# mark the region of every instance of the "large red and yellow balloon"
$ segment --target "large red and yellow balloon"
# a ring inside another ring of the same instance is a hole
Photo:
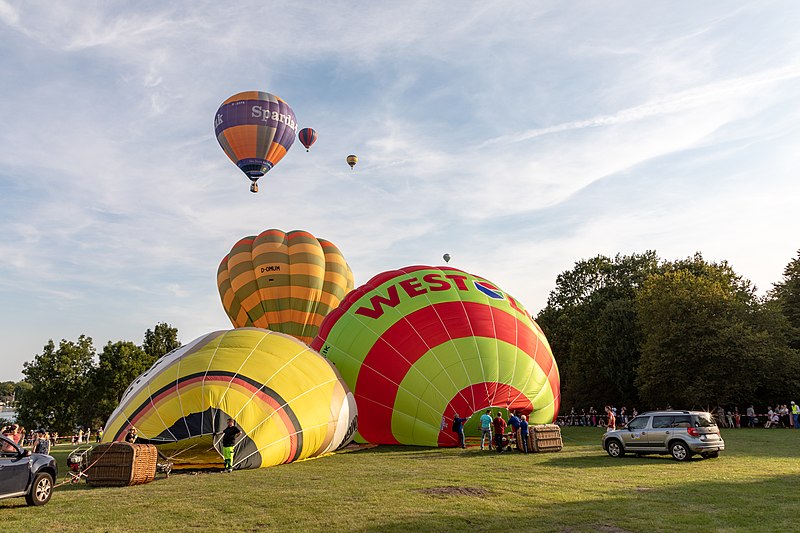
[[[301,230],[286,232],[276,229],[269,229],[256,236],[250,236],[240,239],[222,260],[217,273],[217,283],[222,304],[234,327],[255,326],[292,335],[309,344],[316,335],[324,317],[337,306],[354,285],[353,274],[339,249],[332,243]]]
[[[495,407],[529,413],[531,423],[551,423],[557,416],[560,399],[559,373],[545,335],[518,301],[485,279],[454,268],[415,266],[382,273],[352,292],[325,320],[311,346],[333,362],[355,395],[359,413],[359,433],[362,439],[372,443],[435,446],[457,446],[456,434],[449,430],[455,414],[463,417]]]

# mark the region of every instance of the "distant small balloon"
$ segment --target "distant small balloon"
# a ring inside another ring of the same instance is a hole
[[[443,256],[444,261],[448,264],[451,257],[449,253],[445,253]]]
[[[313,145],[317,138],[317,134],[315,130],[311,128],[304,128],[298,133],[298,137],[300,141],[304,146],[308,152],[311,145]]]
[[[352,154],[347,156],[346,160],[352,170],[358,161],[358,157],[355,155],[353,155]]]

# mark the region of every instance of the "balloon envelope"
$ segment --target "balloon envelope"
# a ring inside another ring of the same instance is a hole
[[[558,370],[545,336],[518,301],[483,278],[453,268],[416,266],[382,273],[349,294],[336,310],[326,317],[312,346],[335,364],[355,395],[359,411],[359,433],[362,439],[372,443],[435,446],[455,446],[459,442],[449,427],[455,414],[465,417],[493,406],[530,413],[530,423],[551,423],[559,410],[560,388]]]
[[[222,103],[216,113],[214,123],[217,140],[228,157],[254,182],[266,173],[284,157],[293,144],[297,130],[295,114],[288,104],[280,98],[270,93],[255,91],[236,93]]]
[[[357,420],[354,399],[334,367],[306,345],[289,336],[257,328],[244,328],[227,331],[218,331],[201,337],[161,358],[129,387],[105,425],[104,441],[121,441],[131,426],[137,427],[139,441],[154,444],[180,468],[222,467],[221,434],[230,416],[242,432],[234,451],[234,468],[257,468],[286,463],[327,453],[347,444],[355,431]]]
[[[444,261],[448,264],[451,257],[449,253],[445,253],[443,256]]]
[[[305,231],[296,230],[286,233],[277,229],[269,229],[256,236],[249,236],[239,240],[222,260],[217,273],[217,284],[222,304],[234,327],[255,326],[292,335],[309,344],[315,336],[324,317],[336,306],[354,286],[353,273],[338,248],[332,242],[317,238]]]
[[[351,168],[351,169],[355,166],[358,161],[358,157],[355,155],[348,155],[346,159],[347,162]]]
[[[298,137],[300,141],[307,150],[314,144],[317,138],[317,134],[315,130],[311,128],[304,128],[298,133]]]

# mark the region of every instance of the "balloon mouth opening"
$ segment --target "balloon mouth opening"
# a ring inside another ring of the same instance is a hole
[[[241,161],[237,165],[244,174],[250,179],[254,181],[263,176],[272,168],[271,165],[267,164],[263,161],[251,162]]]

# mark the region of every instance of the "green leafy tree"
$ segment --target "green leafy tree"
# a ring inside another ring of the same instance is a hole
[[[18,400],[17,410],[19,423],[29,428],[44,427],[55,430],[62,434],[69,434],[79,422],[87,390],[88,376],[93,364],[95,353],[91,338],[82,334],[76,342],[62,340],[57,349],[52,339],[45,345],[41,354],[36,355],[33,361],[24,364],[23,372],[26,383],[30,385],[30,389],[22,390]]]
[[[85,423],[94,427],[105,422],[111,413],[117,406],[124,392],[133,381],[153,364],[157,358],[148,354],[140,347],[129,341],[119,341],[114,343],[108,342],[100,353],[97,366],[91,370],[88,400],[85,406],[84,412],[88,419]]]
[[[789,264],[785,267],[783,274],[783,280],[775,284],[769,296],[776,302],[781,312],[786,318],[790,327],[790,332],[789,345],[794,349],[800,349],[800,250],[798,256],[791,260]]]
[[[33,388],[29,383],[24,380],[20,381],[15,383],[14,388],[14,396],[16,400],[17,400]]]
[[[10,403],[15,396],[14,394],[15,388],[15,382],[11,381],[6,381],[4,382],[0,382],[0,401],[3,401],[5,403]]]
[[[637,293],[636,310],[643,340],[636,382],[643,400],[653,405],[669,404],[674,407],[705,408],[734,403],[758,400],[761,394],[773,394],[776,387],[780,388],[774,374],[791,354],[781,344],[774,315],[759,305],[751,284],[736,274],[726,262],[708,263],[699,255],[667,265],[664,273],[652,275]]]
[[[577,262],[572,270],[560,274],[548,299],[548,304],[536,318],[548,338],[559,366],[563,400],[562,405],[567,409],[573,406],[585,407],[593,405],[600,409],[606,402],[633,407],[639,400],[634,382],[639,356],[640,333],[634,307],[635,292],[648,276],[659,270],[659,260],[654,251],[627,256],[617,255],[613,260],[603,255]]]
[[[181,346],[178,336],[177,328],[175,328],[166,323],[159,323],[152,329],[148,329],[145,333],[142,348],[146,354],[156,359]]]

